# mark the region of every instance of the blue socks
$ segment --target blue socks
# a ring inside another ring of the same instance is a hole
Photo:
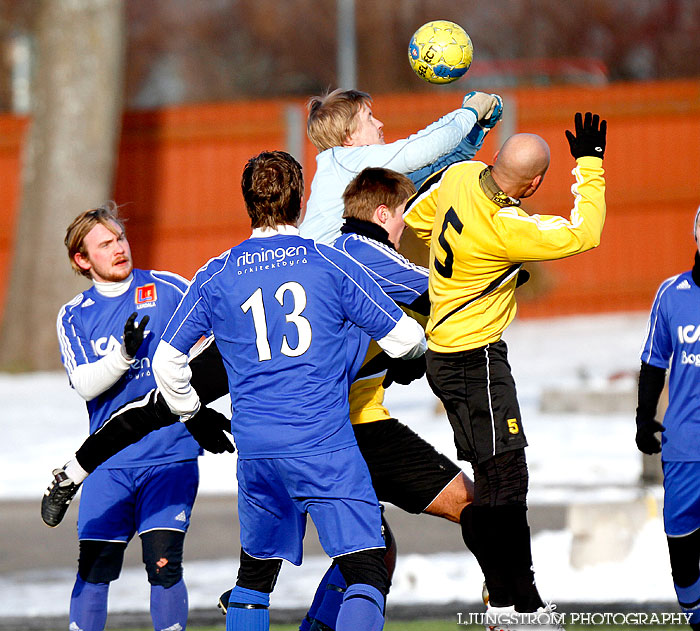
[[[82,631],[103,631],[107,620],[107,606],[109,583],[87,583],[77,576],[71,596],[69,617],[71,628],[75,625]]]
[[[384,623],[383,615],[385,598],[376,588],[366,584],[354,584],[348,588],[338,566],[334,565],[326,573],[320,583],[311,606],[306,617],[299,627],[299,631],[308,631],[312,628],[311,621],[315,620],[337,631],[355,631],[359,629],[366,631],[382,631]]]
[[[241,587],[235,586],[231,592],[226,619],[226,631],[269,631],[269,594]]]
[[[684,613],[692,614],[688,624],[700,624],[700,609],[696,609],[700,603],[700,577],[694,584],[687,587],[680,587],[674,583],[674,586],[680,606]]]
[[[336,631],[355,631],[359,629],[366,631],[382,631],[384,624],[384,596],[375,588],[366,584],[356,583],[347,588],[337,620]]]
[[[188,611],[188,595],[186,586],[182,578],[176,584],[168,588],[158,585],[151,585],[150,610],[154,628],[159,631],[173,628],[184,631],[186,626]]]
[[[69,619],[71,624],[81,631],[103,631],[106,624],[109,583],[87,583],[77,576],[71,597]],[[151,586],[151,613],[154,629],[168,629],[178,624],[180,629],[185,631],[188,611],[188,603],[187,590],[183,579],[168,589],[161,586]]]

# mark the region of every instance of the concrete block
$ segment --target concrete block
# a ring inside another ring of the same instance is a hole
[[[636,407],[636,389],[598,389],[582,386],[574,389],[548,388],[543,390],[540,399],[540,411],[548,413],[580,413],[593,414],[630,413],[633,418]]]
[[[658,500],[650,496],[627,502],[613,503],[578,503],[568,506],[567,524],[573,536],[570,554],[571,567],[578,568],[605,562],[618,562],[624,560],[630,552],[635,538],[647,520],[658,515],[660,511]]]

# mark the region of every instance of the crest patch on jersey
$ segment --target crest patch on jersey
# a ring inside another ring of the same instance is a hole
[[[153,306],[157,300],[156,287],[154,283],[150,283],[146,285],[137,287],[135,294],[135,301],[137,308],[141,306]]]

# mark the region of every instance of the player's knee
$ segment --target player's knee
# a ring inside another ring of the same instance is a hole
[[[118,578],[122,567],[126,543],[118,542],[92,541],[80,540],[79,546],[78,573],[81,579],[87,583],[108,583]]]
[[[472,503],[474,495],[474,487],[472,481],[463,473],[456,476],[440,493],[425,510],[425,513],[446,519],[455,523],[459,523],[461,514],[465,507]]]
[[[389,580],[387,568],[384,561],[385,549],[374,549],[361,551],[334,558],[349,588],[352,584],[363,584],[372,586],[386,596],[389,590]]]
[[[271,593],[274,588],[281,566],[281,560],[275,559],[255,559],[241,549],[241,554],[239,568],[236,585],[240,587],[259,592]]]
[[[183,572],[182,567],[184,540],[185,533],[165,530],[154,530],[141,534],[143,559],[150,584],[162,586],[166,589],[176,584],[181,580]]]

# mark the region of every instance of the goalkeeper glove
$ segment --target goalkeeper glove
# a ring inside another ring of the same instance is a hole
[[[225,452],[232,453],[236,450],[227,435],[226,437],[225,431],[230,432],[231,422],[227,417],[213,409],[206,406],[201,406],[199,411],[191,418],[184,422],[185,426],[202,448],[209,452],[217,454]]]
[[[489,130],[495,126],[500,119],[503,113],[503,102],[501,97],[495,93],[491,95],[497,101],[491,113],[485,118],[478,121],[482,128]]]
[[[588,111],[583,119],[581,112],[575,114],[575,134],[568,130],[564,131],[569,144],[571,153],[574,158],[577,159],[583,156],[591,156],[603,159],[606,143],[607,120],[600,120],[599,114],[592,114]]]
[[[137,316],[137,312],[133,312],[127,320],[124,327],[123,342],[121,348],[123,356],[128,360],[133,359],[142,343],[144,339],[146,326],[151,318],[147,315],[143,317],[138,325],[134,324]]]
[[[660,423],[654,419],[641,420],[638,416],[636,422],[637,426],[637,430],[635,438],[636,445],[641,452],[650,455],[661,452],[661,443],[659,439],[656,435],[657,432],[664,432],[666,428]]]
[[[490,95],[496,100],[496,104],[490,115],[483,119],[477,121],[466,138],[469,143],[477,150],[480,148],[487,133],[497,124],[501,117],[503,112],[503,105],[501,97],[495,94]],[[465,101],[471,95],[477,94],[475,91],[465,97]],[[469,107],[474,111],[474,108]]]
[[[493,125],[497,119],[496,111],[501,99],[495,95],[488,94],[481,92],[472,91],[466,95],[463,100],[462,107],[474,111],[478,122],[484,123],[488,120],[492,120],[496,116]],[[501,108],[502,111],[502,103]]]

